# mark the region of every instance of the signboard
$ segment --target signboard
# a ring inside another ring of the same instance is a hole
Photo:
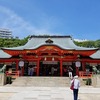
[[[72,65],[72,62],[63,62],[63,65]]]
[[[81,62],[80,61],[76,61],[75,63],[76,67],[80,67],[81,66]]]
[[[43,64],[58,64],[58,62],[56,61],[43,61]]]
[[[29,65],[36,65],[38,63],[34,62],[29,62]]]
[[[97,63],[90,63],[90,66],[97,66]]]
[[[11,66],[13,64],[10,62],[5,62],[5,64]]]

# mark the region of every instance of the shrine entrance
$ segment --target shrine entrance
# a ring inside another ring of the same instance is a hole
[[[69,62],[65,61],[67,62],[63,62],[63,76],[65,76],[69,77],[69,72],[72,72],[72,76],[75,76],[76,74],[76,69],[75,62]]]
[[[42,61],[40,62],[39,75],[42,76],[60,76],[60,65],[58,61]]]

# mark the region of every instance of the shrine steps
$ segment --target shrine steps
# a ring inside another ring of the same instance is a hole
[[[13,86],[24,86],[29,87],[27,86],[41,87],[66,87],[70,86],[70,79],[67,77],[20,77],[16,78],[16,80],[10,85]]]

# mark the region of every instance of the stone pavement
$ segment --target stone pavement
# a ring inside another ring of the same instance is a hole
[[[5,86],[1,86],[0,89],[0,100],[73,100],[73,95],[72,90],[69,89],[69,87],[15,87]],[[100,88],[94,88],[90,86],[91,87],[87,86],[89,87],[81,87],[79,91],[79,100],[100,100]]]

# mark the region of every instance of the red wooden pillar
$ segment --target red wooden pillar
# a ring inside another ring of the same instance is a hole
[[[85,62],[82,62],[82,71],[85,71]]]
[[[18,71],[19,67],[18,69],[19,65],[17,60],[16,63],[16,71]]]
[[[79,69],[80,68],[76,67],[76,75],[80,76],[79,75]]]
[[[38,58],[37,63],[37,76],[39,76],[39,64],[40,60]]]
[[[60,76],[64,75],[63,74],[62,62],[62,59],[60,59]]]
[[[24,65],[21,70],[22,70],[22,76],[24,76]]]

